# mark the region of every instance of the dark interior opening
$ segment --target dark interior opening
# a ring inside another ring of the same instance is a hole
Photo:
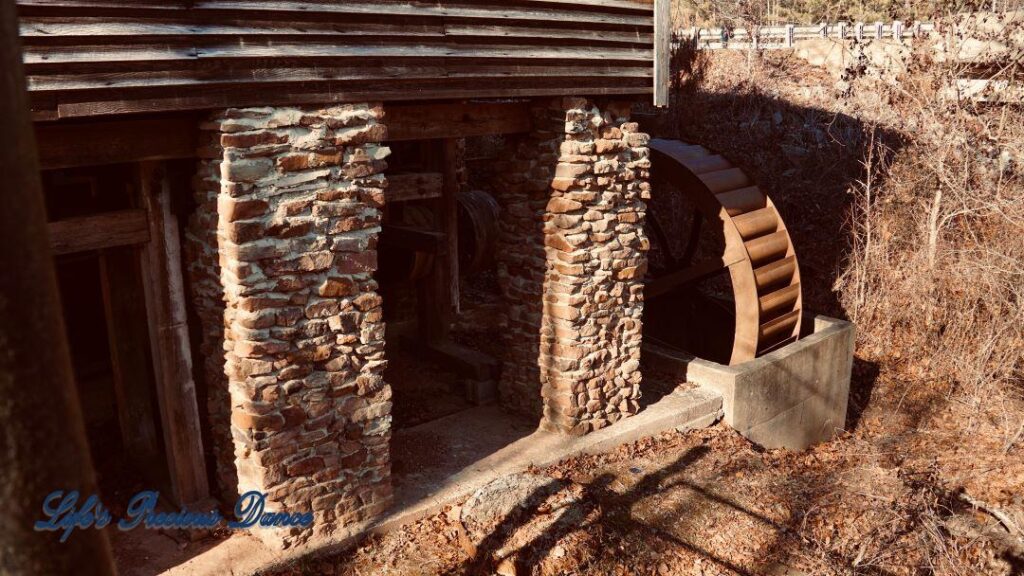
[[[396,227],[427,232],[442,232],[439,198],[395,200],[391,197],[385,207],[378,257],[379,268],[376,276],[383,301],[388,365],[384,376],[393,389],[392,417],[395,429],[408,428],[469,409],[480,402],[469,387],[477,385],[467,373],[465,364],[432,350],[421,332],[420,297],[429,288],[437,254],[412,249],[395,241]],[[475,352],[499,358],[501,345],[498,336],[498,303],[500,299],[493,258],[488,255],[486,245],[478,249],[477,242],[493,243],[493,235],[486,237],[479,232],[480,215],[492,208],[488,203],[493,201],[482,193],[470,191],[474,182],[472,177],[459,195],[459,310],[448,329],[447,341]],[[389,143],[392,153],[388,159],[388,178],[393,183],[408,175],[421,174],[435,187],[444,167],[440,140]],[[496,226],[496,202],[493,206],[494,220],[483,218]]]
[[[378,258],[379,266],[377,276],[383,301],[387,366],[384,379],[392,386],[393,398],[392,414],[394,429],[408,428],[465,410],[471,406],[460,392],[461,377],[449,366],[426,350],[419,334],[417,292],[422,289],[434,264],[435,255],[425,251],[418,251],[394,244],[388,227],[397,226],[418,230],[436,232],[441,226],[437,214],[439,202],[435,199],[389,201],[385,206]],[[409,174],[440,173],[439,143],[435,141],[409,141],[390,144],[392,152],[388,159],[388,177],[393,178]]]
[[[735,307],[731,281],[727,268],[721,268],[713,272],[699,275],[667,292],[645,300],[644,317],[644,342],[681,351],[723,364],[729,364],[735,333]],[[721,260],[726,245],[720,222],[710,220],[698,210],[697,205],[677,187],[668,182],[655,179],[652,183],[652,197],[649,202],[645,229],[650,242],[648,282],[685,270],[697,269],[705,263]],[[645,371],[644,383],[649,380]]]
[[[117,514],[135,492],[145,489],[166,490],[168,478],[163,449],[143,298],[139,248],[134,245],[96,250],[76,251],[55,255],[55,263],[64,323],[78,396],[85,423],[88,443],[104,504]],[[132,165],[43,172],[43,180],[49,222],[137,207]],[[133,415],[148,414],[149,421],[143,423],[152,441],[147,450],[139,449],[140,442],[124,412],[126,404],[133,405]]]

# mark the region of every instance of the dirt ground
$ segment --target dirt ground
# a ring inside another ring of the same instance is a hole
[[[597,456],[571,459],[537,473],[581,485],[585,520],[567,529],[548,531],[521,549],[517,574],[668,574],[693,575],[774,574],[892,574],[1024,574],[1024,534],[1011,534],[1005,524],[1024,525],[1024,448],[1019,441],[1005,445],[989,414],[935,397],[924,389],[906,389],[904,382],[858,362],[849,434],[802,453],[760,450],[722,424],[703,430],[668,434]],[[474,562],[459,543],[459,509],[453,509],[383,536],[367,538],[351,552],[327,559],[306,561],[274,574],[280,576],[306,574],[405,575],[494,573],[495,566]],[[490,548],[501,547],[501,539],[491,539]],[[972,421],[970,429],[963,428],[964,417]],[[507,564],[497,573],[512,573]]]

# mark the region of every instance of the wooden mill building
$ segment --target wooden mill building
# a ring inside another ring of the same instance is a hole
[[[86,421],[117,429],[89,440],[123,448],[109,467],[130,466],[179,504],[192,505],[250,490],[265,491],[275,509],[314,512],[314,532],[334,533],[383,514],[392,496],[389,442],[394,383],[387,380],[378,250],[414,253],[422,264],[413,282],[419,346],[483,380],[494,378],[500,403],[558,432],[582,435],[637,412],[643,279],[646,268],[645,200],[649,194],[648,138],[630,118],[631,105],[666,103],[668,3],[625,0],[377,0],[18,0],[21,42],[67,325]],[[501,295],[501,357],[490,359],[454,341],[448,333],[460,304],[458,198],[466,192],[466,138],[504,135],[490,169],[497,204],[496,275]],[[427,224],[413,225],[399,217],[408,204],[433,215]],[[307,540],[311,531],[291,530],[273,536],[285,545]]]

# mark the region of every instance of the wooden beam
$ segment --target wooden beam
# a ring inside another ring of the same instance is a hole
[[[442,163],[443,183],[441,202],[441,214],[442,228],[446,235],[448,243],[446,261],[443,269],[444,281],[448,286],[443,288],[448,300],[448,315],[457,315],[460,311],[458,234],[458,196],[461,191],[461,186],[459,180],[459,160],[458,155],[459,139],[453,138],[448,138],[443,141],[441,159]]]
[[[655,0],[654,71],[654,107],[667,107],[669,103],[670,75],[671,45],[671,11],[670,0]]]
[[[150,341],[155,370],[158,400],[173,497],[182,506],[208,500],[209,491],[202,445],[186,315],[177,219],[170,210],[171,186],[164,166],[158,162],[144,162],[139,165],[139,180],[143,203],[149,213],[151,239],[143,253],[143,266],[146,306],[149,319]]]
[[[129,209],[55,221],[48,223],[51,248],[56,255],[145,243],[149,240],[150,234],[146,211],[138,209]]]
[[[144,161],[189,158],[195,157],[199,140],[199,125],[203,116],[195,114],[173,114],[154,118],[80,122],[36,123],[35,128],[41,169],[54,169]],[[505,102],[493,103],[472,102],[436,104],[387,104],[385,121],[391,141],[440,138],[454,138],[479,135],[529,132],[531,128],[528,106],[525,102]]]
[[[35,124],[41,169],[52,169],[165,159],[189,158],[195,155],[198,141],[199,115],[181,115],[169,118],[116,120],[102,122]]]
[[[443,174],[439,172],[424,172],[422,173],[412,173],[387,175],[388,186],[385,192],[386,203],[416,200],[423,200],[441,197],[443,181]]]
[[[463,137],[493,134],[520,133],[531,131],[532,125],[527,102],[504,103],[482,102],[463,103],[419,104],[396,104],[387,106],[385,120],[388,130],[388,140],[392,141]]]
[[[429,274],[417,282],[417,317],[420,340],[427,344],[435,344],[447,340],[452,320],[458,305],[458,267],[457,196],[459,189],[456,158],[458,143],[455,137],[441,140],[427,149],[429,165],[441,171],[443,177],[441,197],[430,202],[437,219],[438,231],[445,235],[445,252],[434,259],[433,267]]]
[[[112,365],[114,389],[122,438],[128,456],[148,477],[152,483],[166,480],[155,471],[163,469],[153,399],[153,372],[148,345],[144,288],[142,280],[139,248],[120,247],[102,251],[100,259],[101,281]]]
[[[584,71],[582,76],[542,82],[528,77],[515,80],[503,80],[499,78],[470,78],[411,81],[395,80],[356,81],[315,91],[303,91],[296,87],[294,92],[249,86],[231,86],[214,89],[199,89],[191,95],[146,97],[112,92],[105,100],[59,103],[56,110],[37,109],[35,120],[42,121],[136,114],[153,114],[266,106],[319,106],[357,102],[440,101],[460,98],[499,99],[535,97],[555,97],[571,94],[594,96],[641,96],[654,93],[649,74],[609,79],[587,77]],[[651,54],[637,63],[650,71]],[[436,88],[439,83],[445,84],[447,88]],[[474,88],[482,85],[488,88]]]

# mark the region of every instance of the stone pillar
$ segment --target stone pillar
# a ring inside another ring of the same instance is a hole
[[[637,124],[628,121],[629,105],[609,104],[602,110],[586,99],[566,98],[533,108],[535,131],[519,143],[512,159],[500,165],[496,189],[504,206],[499,252],[499,278],[508,307],[505,329],[507,356],[503,366],[500,395],[507,408],[542,418],[544,428],[572,434],[585,434],[636,412],[639,399],[642,291],[648,243],[643,231],[644,199],[649,197],[647,135],[638,132]]]
[[[238,491],[258,490],[268,494],[267,510],[313,512],[316,534],[356,525],[383,512],[391,498],[389,453],[391,392],[380,376],[385,365],[381,305],[374,274],[388,149],[379,144],[386,136],[380,105],[345,105],[322,109],[266,108],[227,110],[203,125],[206,139],[197,187],[200,205],[190,230],[192,291],[203,323],[212,428],[217,445],[219,478],[230,482],[230,465],[225,461],[225,431],[231,434]],[[256,531],[286,546],[309,538],[311,530]]]

